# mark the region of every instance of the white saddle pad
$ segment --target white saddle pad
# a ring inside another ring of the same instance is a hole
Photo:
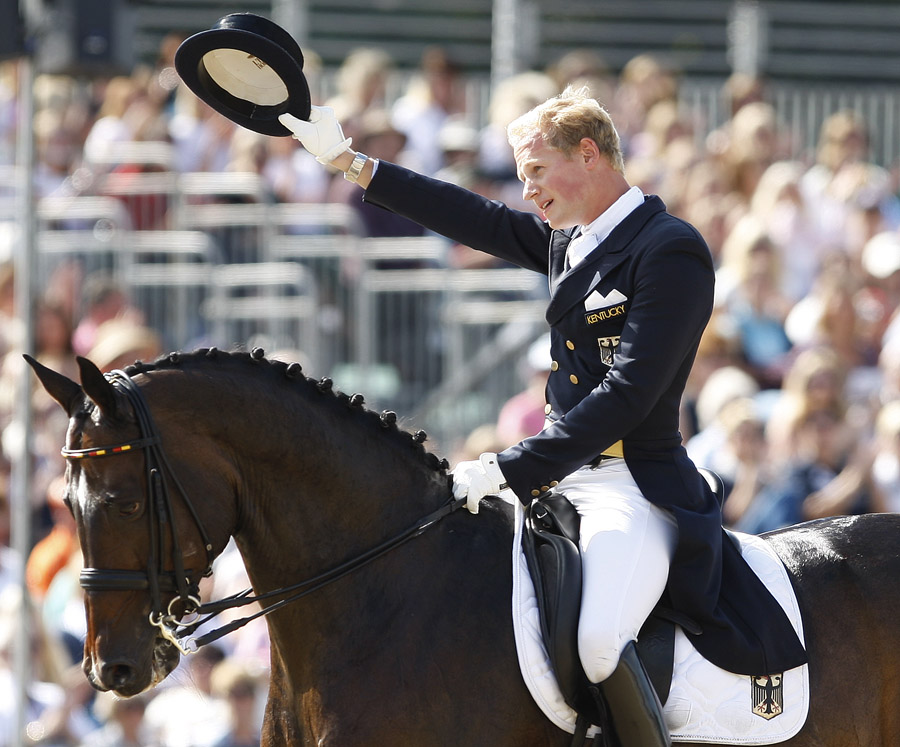
[[[690,741],[739,745],[767,745],[785,741],[797,733],[806,721],[809,703],[808,667],[804,665],[784,673],[780,683],[768,683],[769,695],[773,693],[772,686],[780,684],[766,703],[761,696],[765,682],[754,683],[751,677],[728,672],[710,663],[700,655],[680,629],[676,627],[674,660],[675,669],[669,696],[664,707],[664,716],[674,742]],[[576,714],[563,700],[544,647],[536,598],[521,543],[524,514],[521,505],[516,501],[516,531],[513,547],[513,580],[512,613],[520,667],[527,686],[537,704],[555,725],[571,734],[575,732]],[[743,556],[783,607],[802,642],[803,632],[797,601],[784,566],[765,541],[753,535],[738,534]],[[754,713],[754,703],[765,715]],[[593,726],[588,735],[598,733]],[[778,714],[773,716],[772,701]]]

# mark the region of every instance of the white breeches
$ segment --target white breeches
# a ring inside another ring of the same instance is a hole
[[[604,460],[598,468],[582,468],[562,480],[556,489],[567,497],[581,516],[580,540],[584,566],[582,601],[579,623],[578,645],[582,666],[591,682],[601,682],[611,675],[617,666],[620,654],[629,641],[636,640],[638,632],[662,594],[677,541],[677,526],[671,513],[652,504],[642,495],[623,459]]]

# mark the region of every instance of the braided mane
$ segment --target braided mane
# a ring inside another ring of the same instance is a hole
[[[407,431],[400,428],[396,413],[388,410],[378,413],[366,407],[364,396],[358,393],[348,394],[334,388],[333,381],[330,377],[314,379],[305,375],[300,364],[265,358],[264,349],[257,347],[250,352],[240,351],[224,351],[214,348],[201,348],[191,352],[174,352],[164,355],[149,363],[137,361],[123,369],[130,376],[159,370],[176,369],[183,365],[226,360],[239,361],[251,366],[265,366],[304,387],[310,392],[326,397],[337,407],[347,408],[356,413],[361,422],[377,423],[383,431],[384,435],[410,447],[420,456],[426,466],[439,472],[446,473],[449,466],[448,461],[426,450],[423,445],[428,436],[423,430]]]

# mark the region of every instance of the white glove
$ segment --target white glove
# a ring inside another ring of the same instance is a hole
[[[327,165],[340,155],[349,149],[352,139],[344,136],[341,125],[337,120],[333,108],[327,107],[311,106],[309,121],[302,120],[289,113],[281,114],[278,118],[279,122],[292,132],[295,139],[299,140],[305,149],[313,155],[321,163]]]
[[[466,508],[473,514],[478,514],[480,499],[489,495],[497,495],[503,490],[509,488],[498,464],[496,453],[482,453],[479,460],[459,462],[451,473],[453,480],[453,494],[456,499],[466,498]]]

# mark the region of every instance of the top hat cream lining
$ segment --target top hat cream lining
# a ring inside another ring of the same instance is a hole
[[[286,85],[279,75],[263,60],[244,51],[220,47],[204,54],[202,60],[208,74],[216,84],[233,96],[260,106],[274,106],[282,103],[288,99],[289,93]]]

